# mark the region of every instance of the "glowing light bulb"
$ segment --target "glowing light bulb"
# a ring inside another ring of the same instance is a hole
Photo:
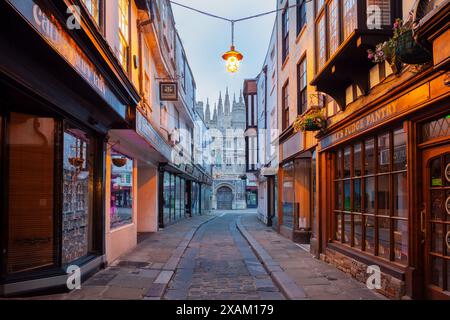
[[[236,52],[234,46],[232,46],[230,51],[226,52],[222,57],[226,62],[226,70],[231,73],[234,73],[238,71],[240,62],[243,58],[243,55],[237,51]]]
[[[232,56],[226,60],[226,70],[231,73],[234,73],[238,71],[239,67],[239,61],[236,57]]]

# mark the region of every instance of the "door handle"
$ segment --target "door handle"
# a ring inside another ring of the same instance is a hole
[[[426,212],[424,208],[420,213],[420,226],[421,232],[422,232],[424,236],[421,242],[422,244],[425,243],[426,229],[425,219],[426,217]]]

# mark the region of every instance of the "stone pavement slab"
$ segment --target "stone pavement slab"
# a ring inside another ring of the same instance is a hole
[[[129,252],[120,257],[105,269],[100,271],[82,284],[82,288],[68,293],[42,296],[35,299],[56,300],[79,300],[83,299],[87,300],[118,299],[128,300],[149,299],[160,299],[163,295],[182,256],[197,229],[203,224],[217,216],[213,215],[203,215],[180,221],[156,233],[150,234],[145,239]]]
[[[242,215],[238,222],[238,226],[240,230],[247,239],[255,252],[259,252],[258,256],[261,260],[271,275],[273,280],[283,289],[288,291],[287,294],[289,297],[289,291],[295,291],[299,290],[305,293],[307,299],[328,300],[375,300],[386,299],[385,297],[375,292],[370,290],[362,283],[332,266],[324,262],[314,258],[310,253],[305,251],[290,240],[282,236],[263,224],[257,217],[256,213],[250,213]]]

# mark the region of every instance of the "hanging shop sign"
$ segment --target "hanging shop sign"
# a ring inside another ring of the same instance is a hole
[[[334,145],[339,142],[356,135],[366,130],[374,127],[404,112],[409,111],[414,107],[424,102],[430,98],[430,91],[429,84],[424,84],[385,106],[381,107],[349,125],[338,131],[321,139],[320,144],[321,149],[325,149]]]
[[[160,82],[160,100],[163,101],[178,101],[178,83],[176,82]]]
[[[107,85],[103,76],[96,66],[87,56],[80,47],[65,29],[65,28],[51,12],[48,8],[38,5],[38,0],[6,0],[15,10],[19,12],[22,16],[39,34],[60,56],[64,58],[77,73],[82,76],[91,87],[124,119],[126,116],[126,105],[120,102]]]

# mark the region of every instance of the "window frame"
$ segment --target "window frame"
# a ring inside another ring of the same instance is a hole
[[[288,1],[282,13],[282,17],[281,21],[282,25],[282,63],[284,63],[289,55],[289,10]]]
[[[331,57],[338,49],[341,43],[341,28],[342,24],[341,9],[341,0],[331,0],[326,3],[327,10],[326,25],[326,30],[327,36],[325,41],[328,42],[328,46],[327,50],[328,52],[327,57]],[[334,35],[335,35],[335,38],[332,37],[332,29],[331,27],[333,24],[332,16],[333,12],[333,3],[337,12],[336,12],[335,16],[337,20],[335,24],[336,28]],[[332,40],[335,39],[335,47],[331,44],[333,44]]]
[[[306,54],[304,54],[297,65],[297,111],[298,115],[305,113],[308,109],[308,88],[307,65],[307,58]]]
[[[130,65],[131,32],[131,26],[130,22],[131,18],[131,0],[118,0],[118,28],[117,32],[119,44],[118,53],[119,62],[127,74],[129,74],[131,70]],[[125,25],[122,23],[122,19],[126,19],[126,26],[126,30],[122,30],[122,25]],[[128,12],[123,12],[122,3],[126,2],[127,6],[125,7]],[[121,53],[121,49],[125,51]]]
[[[327,20],[325,6],[323,6],[324,9],[320,12],[316,19],[315,43],[316,51],[316,74],[326,65],[328,59],[327,52],[328,54],[327,43]],[[323,32],[321,35],[320,30],[321,24],[323,24]],[[323,52],[323,57],[321,56],[321,52]],[[323,37],[320,36],[323,34]],[[323,45],[323,48],[320,46]]]
[[[410,234],[409,229],[411,222],[409,214],[409,201],[410,197],[406,191],[405,196],[405,216],[397,215],[394,208],[396,191],[394,189],[396,176],[405,175],[405,182],[406,186],[411,178],[408,174],[407,163],[404,169],[398,170],[394,169],[394,152],[399,146],[394,145],[394,133],[402,129],[406,144],[399,145],[405,148],[405,154],[408,154],[408,133],[404,126],[396,125],[393,129],[374,133],[351,141],[338,147],[332,151],[332,176],[330,180],[332,193],[331,202],[331,217],[332,225],[330,238],[332,243],[336,243],[375,258],[403,267],[407,266],[411,260],[409,238]],[[396,243],[395,236],[395,226],[399,221],[407,224],[407,231],[402,235],[408,243],[407,256],[406,261],[399,259],[395,256]],[[389,137],[389,169],[385,171],[380,171],[378,138],[387,134]],[[389,205],[387,214],[380,214],[379,201],[379,183],[380,177],[387,177],[389,197],[385,203]],[[380,221],[388,222],[389,228],[389,257],[383,257],[380,253]],[[366,172],[366,145],[368,141],[373,141],[373,156],[374,172]],[[366,183],[371,179],[373,184],[373,212],[366,211]],[[374,221],[373,229],[374,231],[373,246],[372,250],[367,250],[366,245],[367,227],[366,223],[370,220]],[[354,150],[357,145],[361,145],[360,160],[361,175],[356,175],[354,162],[355,156]],[[361,226],[360,245],[356,246],[354,242],[355,236],[355,215],[360,217]],[[350,147],[350,176],[345,178],[344,165],[344,151]],[[350,181],[350,210],[346,210],[345,203],[345,181]],[[355,211],[355,182],[359,180],[360,212]],[[350,241],[345,241],[345,216],[350,216]],[[339,154],[342,154],[340,163],[337,159]],[[341,205],[337,209],[337,202]],[[340,237],[336,236],[340,230]],[[337,192],[339,186],[340,193]]]
[[[305,0],[297,0],[296,3],[297,4],[296,11],[296,20],[297,36],[300,34],[303,29],[307,24],[307,12],[306,7],[307,1]]]
[[[81,0],[80,2],[87,12],[92,21],[93,21],[98,28],[101,32],[103,35],[105,31],[104,28],[105,23],[104,22],[105,2],[104,0],[91,0],[91,4],[94,1],[97,3],[98,17],[96,17],[91,13],[92,8],[87,5],[86,0]]]
[[[282,89],[282,129],[283,131],[287,129],[288,128],[290,124],[289,109],[289,80],[287,80],[283,86]]]

